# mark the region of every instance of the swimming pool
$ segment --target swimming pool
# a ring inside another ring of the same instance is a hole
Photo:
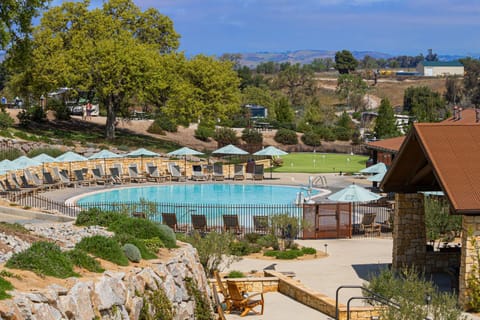
[[[214,226],[221,226],[223,214],[233,214],[238,216],[241,224],[245,227],[252,227],[252,220],[253,216],[284,214],[301,218],[303,214],[302,205],[294,204],[299,192],[305,193],[305,190],[299,187],[271,185],[247,184],[216,184],[183,184],[161,185],[114,189],[85,195],[74,200],[77,206],[85,209],[96,207],[105,210],[115,210],[133,212],[139,211],[148,213],[149,219],[162,222],[162,213],[175,213],[179,224],[190,225],[192,214],[205,215],[208,224]],[[318,190],[313,190],[312,195],[320,194]]]
[[[213,204],[242,205],[246,204],[250,205],[259,204],[293,204],[299,192],[306,192],[298,187],[271,185],[253,185],[231,184],[174,184],[172,185],[163,185],[116,189],[90,194],[80,198],[75,202],[80,205],[88,203],[116,203],[137,202],[141,200],[160,203],[199,204]],[[313,194],[319,193],[314,189]]]

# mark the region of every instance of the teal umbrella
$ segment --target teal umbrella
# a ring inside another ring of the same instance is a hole
[[[185,160],[185,176],[186,174],[186,157],[189,155],[203,155],[203,153],[189,148],[188,147],[184,147],[179,149],[178,149],[168,153],[167,155],[170,156],[184,156]]]
[[[0,161],[0,174],[5,174],[9,171],[21,169],[20,167],[11,161],[7,159]]]
[[[126,156],[131,157],[145,157],[145,156],[149,157],[153,157],[160,156],[160,154],[154,152],[146,149],[144,148],[140,148],[127,154]]]
[[[249,154],[248,152],[235,146],[231,144],[228,145],[223,147],[216,150],[212,152],[212,154],[216,154],[235,155],[245,155]]]
[[[25,156],[22,156],[12,161],[18,168],[19,169],[21,169],[33,166],[38,166],[42,164],[40,161],[37,161],[32,159]]]
[[[42,163],[46,163],[57,162],[56,158],[50,156],[50,155],[43,153],[31,158]]]
[[[87,158],[80,155],[74,152],[70,151],[67,152],[57,157],[56,160],[59,162],[67,162],[84,161],[88,160]]]
[[[273,158],[274,156],[278,156],[287,155],[288,153],[273,146],[270,146],[254,153],[253,155],[258,156],[270,156],[270,168],[271,178],[272,180],[273,164],[272,166]]]
[[[119,155],[106,149],[104,149],[88,157],[89,160],[99,159],[103,159],[104,165],[104,171],[108,170],[107,169],[106,163],[106,159],[116,158],[120,158],[123,157]]]
[[[385,164],[381,162],[380,162],[368,167],[361,170],[359,171],[362,173],[376,173],[374,174],[381,173],[385,173],[387,170],[387,168]]]
[[[381,182],[383,179],[386,173],[387,172],[382,172],[384,173],[378,173],[372,176],[367,178],[367,180],[374,182]]]
[[[342,202],[367,202],[377,200],[381,198],[381,196],[370,191],[362,187],[355,184],[352,184],[347,187],[329,196],[328,199],[330,200]]]

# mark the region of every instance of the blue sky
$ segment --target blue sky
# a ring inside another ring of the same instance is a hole
[[[181,36],[181,49],[188,54],[215,54],[239,52],[282,51],[304,49],[378,51],[393,54],[411,54],[426,53],[429,47],[439,54],[475,54],[477,57],[480,52],[480,0],[133,0],[140,8],[154,7],[173,20],[175,29]],[[92,0],[92,5],[100,5],[102,0]],[[52,4],[58,4],[63,0],[54,0]]]

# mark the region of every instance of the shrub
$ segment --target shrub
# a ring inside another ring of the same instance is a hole
[[[33,271],[38,274],[43,275],[52,276],[60,278],[65,278],[78,275],[73,270],[73,265],[70,259],[66,255],[62,253],[59,246],[48,242],[40,241],[32,244],[31,247],[21,252],[15,254],[6,262],[6,267]]]
[[[278,251],[276,258],[279,259],[288,260],[295,259],[298,257],[303,256],[303,255],[302,251],[298,250],[287,250],[285,251]]]
[[[336,127],[334,131],[335,131],[335,135],[337,140],[344,141],[348,141],[351,139],[352,135],[352,131],[346,128],[342,127]]]
[[[230,244],[230,251],[232,255],[239,256],[244,256],[249,254],[250,252],[249,247],[249,243],[245,241],[235,241]]]
[[[142,240],[148,250],[154,253],[157,253],[160,248],[164,248],[165,246],[163,242],[158,237],[154,237],[154,238]]]
[[[269,250],[264,252],[264,256],[271,257],[276,257],[279,251],[277,250]]]
[[[210,141],[210,138],[214,136],[215,132],[215,126],[213,125],[209,125],[203,122],[201,122],[198,126],[194,133],[195,138],[196,138],[202,141],[206,141],[206,142]]]
[[[128,259],[124,254],[120,246],[114,239],[103,236],[97,235],[95,236],[83,238],[78,244],[77,242],[76,248],[81,249],[98,257],[122,266],[128,266]]]
[[[246,143],[251,144],[262,144],[263,142],[263,135],[258,130],[247,128],[246,128],[242,131],[242,135],[241,137]]]
[[[246,233],[244,236],[245,240],[250,243],[257,243],[257,241],[263,236],[257,233]]]
[[[316,147],[321,146],[321,136],[320,134],[313,131],[307,131],[309,132],[305,132],[301,137],[302,142],[307,145]]]
[[[318,251],[314,248],[308,247],[305,247],[301,248],[301,250],[303,253],[304,254],[316,254],[317,252]]]
[[[6,129],[10,127],[14,124],[14,121],[10,116],[5,110],[1,110],[0,115],[0,129]]]
[[[200,320],[211,320],[217,318],[212,314],[211,302],[204,292],[198,288],[198,285],[194,279],[187,277],[185,280],[187,291],[190,297],[194,296],[193,297],[195,302],[195,310],[194,308],[195,319]]]
[[[145,242],[150,240],[146,240],[138,239],[126,233],[118,233],[120,234],[116,234],[113,238],[121,244],[119,245],[124,245],[128,243],[130,243],[136,246],[139,250],[142,258],[147,260],[151,259],[155,259],[159,257],[154,253],[158,251],[159,250],[151,250],[151,248],[149,248]]]
[[[336,137],[334,133],[330,127],[321,127],[316,130],[321,136],[324,140],[329,141],[333,141],[337,138]]]
[[[70,111],[67,107],[64,102],[56,99],[49,99],[48,101],[47,108],[54,111],[55,112],[55,116],[57,120],[70,120],[71,116],[70,115]]]
[[[148,132],[153,133],[160,134],[164,134],[164,131],[171,132],[177,132],[177,125],[172,119],[172,118],[162,114],[155,118],[155,119],[151,126],[147,129]]]
[[[128,259],[129,260],[133,262],[139,262],[141,259],[141,255],[140,251],[134,244],[128,243],[122,247],[122,249],[125,255]]]
[[[224,145],[233,144],[233,145],[237,144],[238,138],[237,138],[235,130],[234,130],[230,128],[229,128],[224,127],[216,129],[214,136],[214,139],[217,141],[219,145]]]
[[[173,247],[175,247],[176,243],[176,235],[173,229],[168,226],[168,225],[157,223],[157,226],[160,230],[162,232],[166,235],[167,238],[172,239],[173,239]],[[160,247],[164,247],[165,246],[164,242],[163,245]],[[159,236],[158,238],[160,238]]]
[[[270,247],[275,250],[279,250],[279,246],[278,239],[275,235],[271,234],[268,234],[263,236],[257,240],[257,244],[258,244],[263,247],[267,248],[271,248]]]
[[[9,148],[11,149],[1,150],[0,153],[0,159],[2,160],[4,159],[13,160],[23,155],[23,154],[21,151],[21,150],[14,148]]]
[[[2,300],[7,299],[11,297],[6,291],[13,290],[14,288],[12,284],[8,281],[4,279],[4,278],[0,276],[0,300]]]
[[[246,277],[246,276],[243,272],[235,270],[231,270],[227,276],[227,278],[242,278]]]
[[[159,288],[159,289],[152,292],[145,292],[145,295],[143,299],[143,305],[141,310],[139,319],[146,320],[154,320],[158,319],[167,320],[173,320],[175,315],[174,309],[170,300],[162,287]]]
[[[134,237],[141,239],[149,239],[157,237],[164,243],[167,248],[172,248],[176,246],[176,240],[175,235],[171,229],[166,226],[160,226],[153,222],[145,219],[139,219],[127,217],[126,218],[120,219],[114,222],[109,226],[109,230],[118,233],[125,233],[129,234]]]
[[[75,224],[79,226],[88,226],[95,225],[107,227],[120,220],[128,218],[125,214],[120,213],[111,211],[103,211],[97,208],[90,208],[90,209],[82,211],[78,214]]]
[[[59,156],[64,153],[63,151],[57,148],[37,148],[30,150],[27,154],[27,156],[31,158],[39,155],[44,153],[55,158]]]
[[[277,131],[274,137],[274,140],[279,143],[289,145],[297,144],[298,142],[298,138],[296,132],[292,130],[282,128]]]
[[[46,115],[43,109],[39,106],[33,106],[26,109],[24,110],[19,113],[18,112],[17,118],[19,119],[21,127],[22,126],[28,126],[31,122],[35,123],[44,122],[46,119]]]
[[[75,249],[68,251],[65,253],[75,266],[77,266],[85,269],[92,272],[100,273],[104,271],[100,264],[97,260],[90,256],[84,251],[78,249]]]

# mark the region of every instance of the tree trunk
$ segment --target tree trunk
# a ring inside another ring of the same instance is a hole
[[[115,129],[116,117],[115,100],[113,96],[114,95],[109,95],[104,104],[106,107],[107,111],[107,115],[105,131],[105,136],[107,140],[114,140],[115,138]]]

